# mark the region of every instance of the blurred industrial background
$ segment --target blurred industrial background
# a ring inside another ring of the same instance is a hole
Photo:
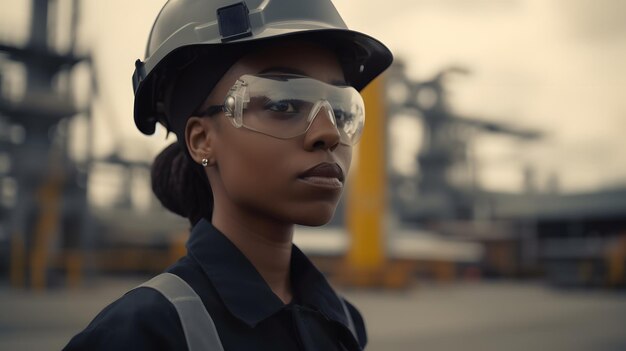
[[[297,228],[295,241],[365,314],[372,350],[513,350],[535,348],[550,350],[626,350],[626,295],[626,96],[626,2],[618,0],[401,0],[360,2],[334,1],[350,27],[370,33],[389,45],[397,57],[393,67],[363,92],[367,106],[367,126],[344,198],[332,223],[322,228]],[[100,309],[128,289],[168,266],[183,254],[189,223],[164,210],[150,192],[149,174],[151,160],[170,141],[161,129],[150,139],[137,132],[132,121],[132,93],[130,81],[134,59],[142,58],[148,32],[162,1],[0,0],[0,350],[58,349],[87,324]]]

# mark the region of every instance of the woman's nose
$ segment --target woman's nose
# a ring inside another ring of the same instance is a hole
[[[318,149],[328,149],[332,151],[340,144],[340,135],[331,107],[328,103],[323,104],[314,117],[308,130],[305,136],[305,149],[312,151]]]

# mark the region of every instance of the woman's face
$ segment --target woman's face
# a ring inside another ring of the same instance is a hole
[[[207,134],[215,167],[206,168],[215,194],[216,206],[224,206],[281,222],[308,225],[322,225],[330,220],[338,203],[351,162],[352,147],[339,143],[340,133],[322,110],[305,134],[289,139],[280,139],[243,128],[235,128],[222,112],[203,122],[208,129]],[[226,73],[209,96],[206,105],[220,105],[229,90],[239,77],[245,74],[272,73],[294,73],[307,76],[331,84],[344,81],[343,71],[335,55],[328,50],[306,43],[290,42],[243,57]]]

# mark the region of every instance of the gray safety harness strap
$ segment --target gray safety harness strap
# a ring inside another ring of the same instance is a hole
[[[174,306],[179,316],[185,336],[189,351],[224,351],[223,347],[219,337],[214,323],[201,300],[195,292],[186,282],[176,275],[169,273],[163,273],[139,286],[152,288],[158,291],[170,301]]]

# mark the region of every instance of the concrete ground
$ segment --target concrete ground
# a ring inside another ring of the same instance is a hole
[[[626,294],[595,290],[554,290],[537,283],[504,282],[483,282],[479,283],[456,283],[449,285],[420,285],[408,291],[399,292],[350,290],[343,293],[357,306],[365,316],[370,339],[368,350],[425,350],[434,351],[445,350],[488,351],[492,350],[609,351],[626,350]],[[87,287],[76,290],[50,290],[44,294],[12,289],[5,284],[0,284],[0,350],[60,350],[71,336],[83,328],[98,311],[125,291],[141,282],[144,278],[99,278]]]

